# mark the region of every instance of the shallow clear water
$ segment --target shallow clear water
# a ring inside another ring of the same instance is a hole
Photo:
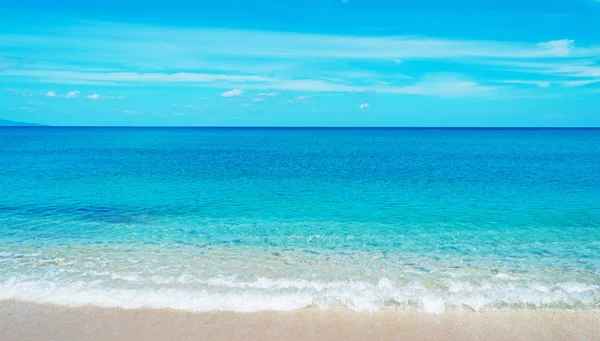
[[[175,129],[126,128],[35,128],[0,128],[0,297],[74,305],[87,304],[128,307],[167,307],[198,311],[219,309],[240,311],[279,310],[308,307],[376,310],[385,307],[431,311],[466,309],[600,309],[600,130],[588,129]]]

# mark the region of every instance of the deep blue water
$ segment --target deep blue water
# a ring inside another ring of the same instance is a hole
[[[69,304],[170,307],[192,310],[234,310],[289,309],[310,306],[374,310],[384,307],[438,311],[445,309],[598,309],[600,305],[600,129],[313,129],[167,128],[26,128],[0,128],[0,297]]]

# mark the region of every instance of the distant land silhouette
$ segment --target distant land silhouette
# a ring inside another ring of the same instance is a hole
[[[41,124],[22,122],[12,121],[8,120],[4,120],[0,119],[0,127],[13,126],[45,126]]]

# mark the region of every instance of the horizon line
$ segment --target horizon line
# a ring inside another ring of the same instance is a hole
[[[178,126],[130,125],[119,126],[117,125],[53,125],[35,124],[33,125],[8,125],[4,126],[0,125],[0,128],[182,128],[225,129],[600,129],[600,126],[593,126],[589,127],[579,126]]]

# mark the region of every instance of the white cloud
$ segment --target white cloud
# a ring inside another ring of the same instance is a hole
[[[393,93],[415,95],[423,95],[443,97],[467,97],[484,95],[492,92],[496,88],[481,85],[475,82],[469,81],[450,81],[432,82],[427,81],[423,82],[420,82],[413,86],[407,86],[396,90],[390,89],[389,93]]]
[[[600,83],[600,79],[588,79],[586,80],[576,80],[562,82],[565,87],[578,87],[596,83]]]
[[[410,95],[418,95],[442,97],[472,97],[488,95],[498,89],[495,87],[481,85],[459,74],[447,73],[433,73],[425,76],[418,82],[414,84],[400,87],[386,86],[372,87],[370,90],[381,93],[401,94]]]
[[[116,96],[101,96],[95,93],[87,96],[86,97],[86,98],[91,100],[108,99],[121,99],[124,97]]]
[[[534,85],[539,87],[546,88],[551,86],[551,82],[547,81],[531,80],[499,80],[501,81],[497,81],[497,83],[516,84],[529,85]]]
[[[261,103],[265,101],[265,99],[263,98],[257,97],[259,98],[254,98],[252,102],[255,103]]]
[[[67,83],[78,84],[77,80],[83,84],[115,85],[115,82],[145,82],[168,83],[183,83],[188,82],[192,83],[235,82],[264,82],[269,80],[269,78],[251,75],[231,75],[219,74],[197,73],[146,73],[124,72],[84,72],[35,69],[16,69],[3,72],[0,75],[5,76],[29,77],[59,83]],[[113,82],[106,84],[102,82]]]
[[[5,45],[27,49],[42,45],[53,47],[52,51],[44,52],[36,59],[54,59],[58,53],[53,51],[86,51],[78,56],[78,61],[92,65],[101,61],[117,65],[132,65],[145,68],[213,70],[220,72],[224,70],[246,72],[256,66],[255,72],[262,74],[274,71],[272,64],[278,69],[288,70],[290,61],[294,65],[302,64],[300,58],[325,60],[350,59],[383,59],[387,60],[469,58],[473,59],[520,58],[535,59],[598,56],[600,47],[592,45],[580,46],[568,39],[533,42],[486,40],[450,39],[413,36],[361,36],[227,29],[158,26],[99,22],[86,22],[77,24],[77,34],[47,34],[43,33],[31,34],[5,34],[0,37]],[[265,57],[271,60],[265,63],[248,62],[255,57]],[[64,29],[57,32],[68,32]]]
[[[136,114],[140,113],[140,111],[132,110],[124,110],[124,113],[127,114]]]
[[[430,74],[425,76],[418,82],[403,86],[381,85],[380,84],[368,86],[354,86],[317,80],[304,80],[274,81],[268,85],[270,88],[279,88],[287,90],[340,93],[361,92],[370,92],[391,94],[418,95],[438,97],[470,97],[488,95],[498,89],[499,87],[485,86],[461,76],[461,75],[443,73],[441,74]],[[286,102],[291,104],[305,102],[311,98],[306,96],[299,96]],[[248,84],[247,87],[254,89],[259,89],[267,85],[255,84]]]
[[[223,97],[234,97],[242,95],[243,91],[244,90],[238,89],[234,89],[229,91],[224,92],[219,96]]]
[[[64,95],[57,95],[56,92],[52,91],[48,91],[45,95],[47,97],[59,97],[67,99],[75,99],[79,97],[80,92],[78,91],[71,91]],[[86,97],[92,99],[97,99],[101,97],[96,94],[92,95]],[[97,96],[96,98],[92,98],[92,96]]]
[[[68,93],[64,96],[64,98],[69,99],[74,99],[78,98],[78,97],[80,93],[79,91],[72,91]]]
[[[600,55],[600,46],[587,43],[577,44],[570,38],[538,42],[459,39],[413,36],[363,35],[359,36],[209,28],[174,27],[94,22],[81,22],[76,24],[76,34],[62,33],[51,35],[41,30],[28,34],[0,34],[0,40],[7,45],[25,51],[41,45],[49,47],[40,52],[35,63],[13,65],[0,73],[9,82],[13,80],[61,84],[84,84],[125,86],[158,83],[172,85],[187,83],[199,86],[221,89],[223,97],[241,96],[243,90],[263,91],[255,97],[267,99],[280,93],[290,90],[305,93],[369,91],[381,93],[434,96],[477,96],[490,93],[502,87],[509,89],[517,88],[506,84],[529,84],[544,88],[554,84],[569,87],[582,86],[594,83],[600,78],[600,67],[596,58]],[[446,68],[447,64],[433,63],[438,61],[499,68],[504,65],[512,71],[541,74],[534,78],[550,80],[526,80],[533,77],[519,77],[503,80],[479,78],[487,73],[474,71],[478,76],[478,82],[467,79],[433,80],[419,79],[420,75],[400,75],[389,70],[401,71],[403,65],[396,67],[392,62],[399,64],[413,60],[426,60],[431,71]],[[350,68],[354,61],[366,61],[360,65],[387,65],[388,70],[373,70]],[[189,72],[121,72],[132,67],[138,70],[202,70],[203,73]],[[77,98],[80,94],[73,92],[62,96],[50,91],[45,95],[50,97]],[[93,93],[85,97],[92,100],[110,98]],[[102,61],[111,68],[89,67]],[[74,61],[71,52],[77,52],[77,65],[70,64]],[[0,57],[0,68],[10,62]],[[63,60],[59,63],[51,63],[47,60]],[[304,101],[296,98],[290,102]],[[491,83],[497,86],[484,86]]]
[[[536,45],[543,49],[556,56],[568,56],[573,52],[574,48],[574,40],[563,39],[561,40],[557,40],[545,42],[541,42]]]
[[[593,65],[594,61],[588,60],[576,61],[550,62],[547,63],[543,62],[504,61],[499,61],[493,64],[493,65],[497,67],[499,66],[510,71],[515,72],[541,74],[549,74],[570,77],[600,77],[600,66]]]
[[[360,104],[358,108],[361,109],[365,109],[371,106],[370,105],[369,103],[362,103],[364,104]]]
[[[467,57],[512,58],[530,58],[563,57],[567,55],[591,55],[595,52],[584,48],[576,48],[571,40],[565,39],[535,43],[499,41],[454,40],[429,37],[399,36],[361,36],[294,33],[231,29],[185,28],[106,23],[97,23],[93,28],[104,33],[104,39],[109,41],[119,36],[122,47],[132,51],[150,50],[156,54],[157,46],[164,46],[164,52],[161,56],[173,58],[173,52],[185,51],[187,61],[194,55],[233,56],[257,56],[291,58],[305,57],[310,58],[354,58],[367,59],[444,58]],[[140,39],[141,36],[150,36],[154,39],[150,42]]]
[[[353,85],[346,82],[338,82],[331,80],[270,78],[255,76],[217,75],[221,81],[216,81],[213,75],[186,73],[183,82],[198,80],[197,86],[220,88],[235,88],[221,94],[222,97],[229,97],[240,96],[243,92],[239,87],[256,90],[279,89],[283,91],[340,92],[360,92],[369,91],[381,93],[421,95],[444,97],[445,96],[469,96],[494,90],[494,88],[483,86],[467,79],[449,77],[434,79],[427,75],[418,82],[406,84],[407,80],[403,80],[404,85],[395,85],[391,83],[380,82],[367,85]],[[127,81],[152,82],[163,79],[169,79],[176,84],[176,80],[172,78],[174,74],[167,74],[153,73],[149,74],[131,73],[109,73],[105,74],[84,72],[80,73],[72,72],[58,73],[52,70],[49,75],[45,75],[43,70],[22,70],[22,76],[54,76],[64,79],[64,77],[73,77],[73,80],[81,80],[86,81],[88,76],[91,80],[111,80],[111,77],[115,77],[114,81]],[[309,96],[299,96],[288,101],[291,103],[308,101]],[[0,77],[8,73],[2,72]],[[127,83],[118,83],[122,85],[127,85]],[[72,94],[68,97],[76,96]]]

